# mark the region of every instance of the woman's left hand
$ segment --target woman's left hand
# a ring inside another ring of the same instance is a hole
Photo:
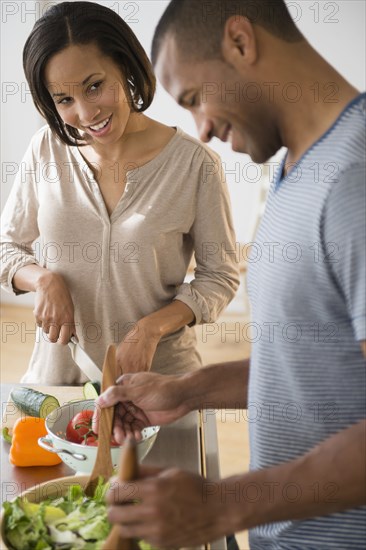
[[[150,370],[152,363],[160,338],[148,324],[140,321],[136,324],[132,330],[128,332],[126,336],[117,347],[116,356],[117,365],[123,374],[130,373],[134,373],[144,371],[146,372]]]

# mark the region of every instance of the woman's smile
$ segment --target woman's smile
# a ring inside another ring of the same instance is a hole
[[[100,137],[106,135],[109,131],[111,127],[112,115],[109,116],[109,117],[96,124],[89,126],[85,127],[94,135]]]

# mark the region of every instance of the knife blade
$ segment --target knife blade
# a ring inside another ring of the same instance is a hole
[[[75,337],[71,337],[70,341],[68,342],[68,346],[70,347],[73,360],[77,364],[80,369],[90,380],[102,382],[102,372],[94,362],[80,345],[78,341]]]

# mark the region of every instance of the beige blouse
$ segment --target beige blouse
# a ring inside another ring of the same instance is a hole
[[[77,334],[81,344],[98,365],[102,365],[107,344],[120,342],[138,320],[177,299],[185,303],[193,310],[197,323],[212,323],[233,297],[239,283],[235,254],[229,254],[236,247],[227,189],[219,157],[208,148],[179,129],[162,151],[152,160],[138,169],[131,166],[124,193],[110,217],[98,185],[78,148],[65,145],[55,138],[47,125],[35,134],[22,162],[2,217],[1,244],[1,285],[13,293],[12,279],[18,269],[28,264],[36,263],[62,275],[67,283],[74,303]],[[35,347],[23,383],[74,384],[84,382],[85,378],[73,361],[68,347],[50,343],[42,331],[37,329]],[[201,363],[196,347],[194,328],[186,327],[160,340],[154,359],[152,370],[165,373],[183,372],[199,367]],[[194,278],[189,284],[184,280],[193,252],[197,265]]]

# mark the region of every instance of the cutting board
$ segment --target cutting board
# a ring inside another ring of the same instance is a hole
[[[68,386],[47,386],[27,384],[25,387],[33,388],[43,393],[51,395],[57,398],[61,406],[75,400],[80,400],[84,399],[83,394],[83,386],[76,387]],[[7,427],[11,429],[16,421],[24,415],[11,399],[10,396],[8,400],[3,406],[2,417],[2,428]],[[14,387],[16,387],[15,383]]]

